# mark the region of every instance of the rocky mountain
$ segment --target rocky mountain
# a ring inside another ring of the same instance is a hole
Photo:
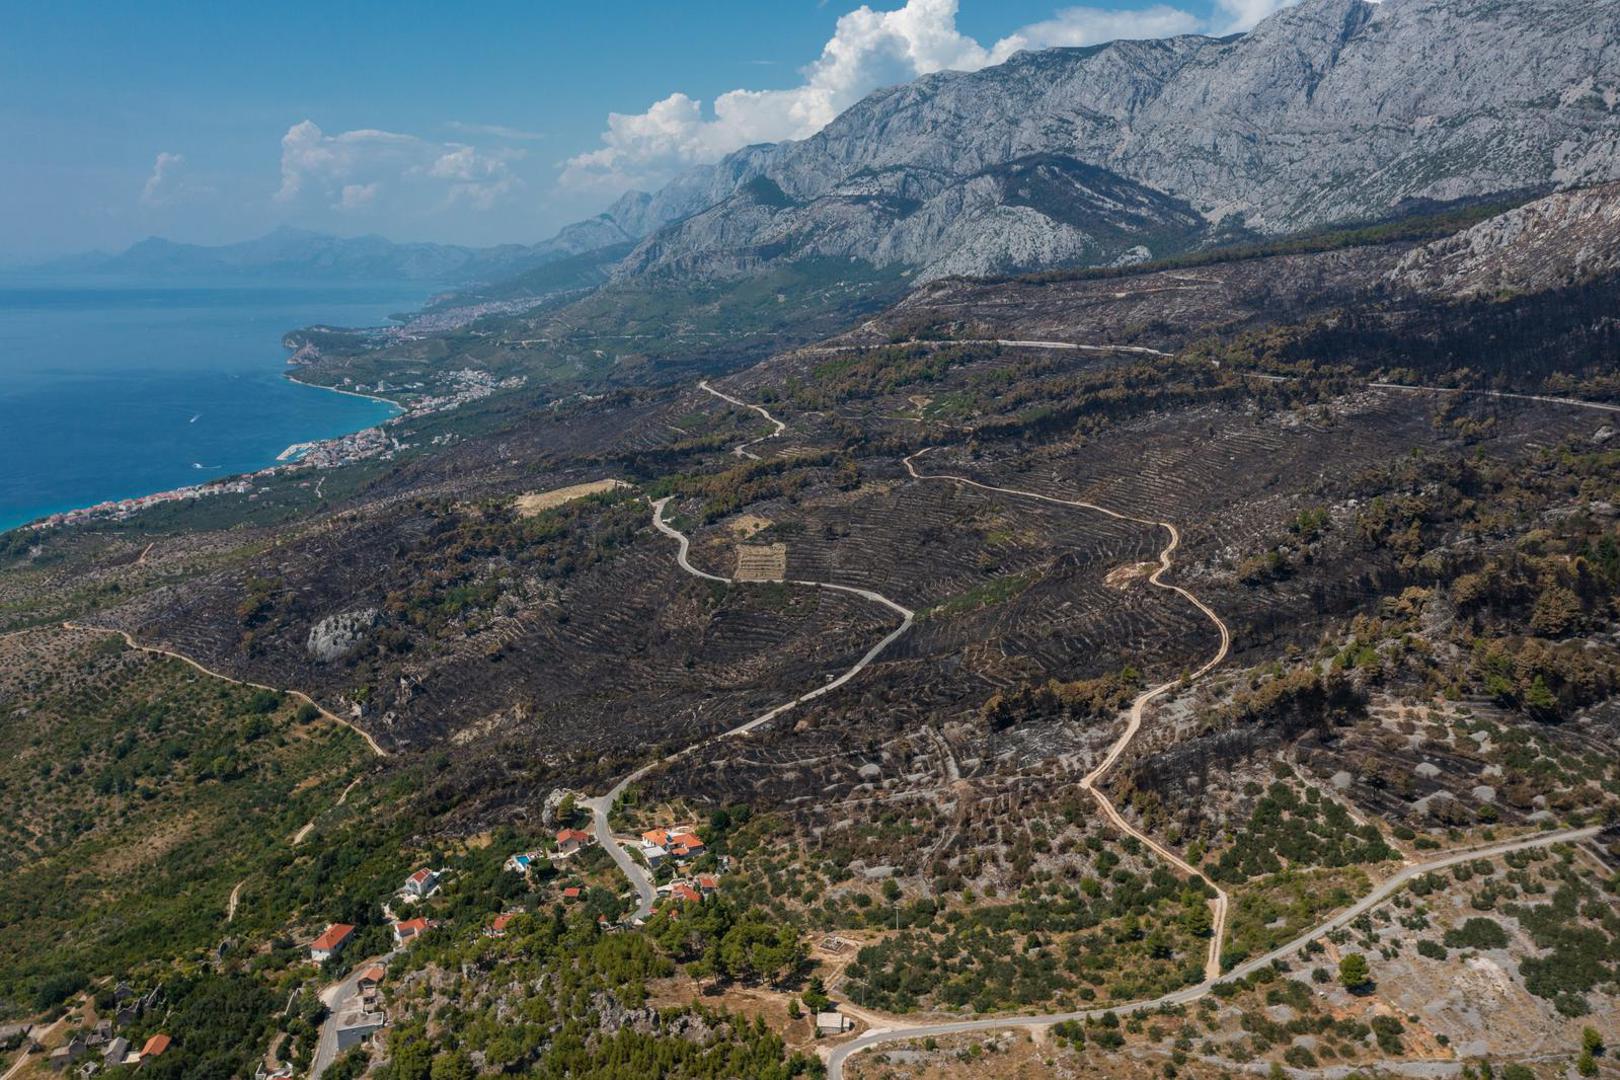
[[[1467,296],[1503,291],[1536,292],[1556,288],[1620,269],[1620,184],[1608,183],[1574,191],[1558,193],[1493,217],[1457,234],[1414,249],[1387,276],[1392,284],[1431,293]]]
[[[1620,0],[1306,0],[1234,38],[1191,36],[1019,54],[1002,65],[971,73],[942,72],[872,94],[808,140],[746,148],[678,179],[658,195],[632,197],[635,224],[651,234],[618,270],[621,278],[663,271],[730,275],[781,259],[838,256],[912,268],[925,278],[1163,255],[1201,242],[1217,226],[1277,235],[1342,221],[1384,218],[1408,200],[1453,200],[1516,190],[1572,186],[1620,177]]]

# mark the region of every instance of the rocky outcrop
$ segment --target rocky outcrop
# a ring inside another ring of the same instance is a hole
[[[775,260],[834,254],[917,268],[923,277],[1111,261],[1135,246],[1159,254],[1201,241],[1171,207],[1186,207],[1202,230],[1223,222],[1274,235],[1344,220],[1384,217],[1407,200],[1449,200],[1517,190],[1582,185],[1620,177],[1620,0],[1306,0],[1235,38],[1184,37],[1020,54],[1001,65],[970,74],[942,72],[872,94],[808,140],[746,149],[682,177],[654,196],[638,196],[623,215],[654,231],[620,267],[620,277],[664,271],[732,274]],[[1126,201],[1154,208],[1141,221],[1121,212],[1115,198],[1025,198],[1017,163],[1038,161],[1077,191],[1076,169],[1096,169]],[[780,195],[761,199],[762,182]]]
[[[1620,184],[1611,183],[1549,196],[1491,218],[1457,234],[1422,246],[1408,253],[1388,276],[1390,284],[1423,292],[1454,296],[1468,296],[1506,291],[1536,292],[1571,284],[1620,268]]]
[[[374,607],[329,616],[314,624],[309,631],[306,646],[311,657],[322,662],[332,662],[347,656],[359,647],[377,621],[378,613]]]

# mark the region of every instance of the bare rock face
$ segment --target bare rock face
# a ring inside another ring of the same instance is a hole
[[[1420,291],[1455,296],[1477,295],[1507,290],[1527,292],[1547,290],[1620,268],[1620,184],[1609,183],[1575,191],[1558,193],[1495,216],[1462,232],[1413,250],[1387,275],[1391,283]]]
[[[322,662],[332,662],[347,656],[362,644],[370,629],[376,624],[378,613],[374,607],[329,616],[311,627],[307,640],[307,648],[311,657]]]
[[[1112,262],[1138,246],[1160,256],[1203,243],[1221,222],[1269,234],[1386,215],[1406,200],[1444,200],[1510,191],[1584,185],[1620,178],[1620,0],[1305,0],[1234,39],[1191,36],[1020,54],[976,73],[942,72],[871,94],[808,140],[745,149],[679,178],[656,195],[634,197],[618,213],[633,228],[655,229],[618,269],[621,277],[665,270],[726,275],[789,259],[843,257],[912,268],[923,278]]]

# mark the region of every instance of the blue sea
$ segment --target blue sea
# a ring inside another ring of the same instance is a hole
[[[297,384],[285,378],[287,354],[280,343],[285,331],[316,323],[346,326],[382,326],[390,314],[419,307],[433,290],[425,284],[314,285],[161,287],[62,281],[32,283],[0,277],[0,531],[55,512],[180,487],[269,466],[290,444],[345,434],[376,424],[396,411],[384,403]]]

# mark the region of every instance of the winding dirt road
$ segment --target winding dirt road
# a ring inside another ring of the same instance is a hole
[[[733,405],[757,412],[774,426],[774,430],[765,435],[739,444],[733,447],[732,451],[735,455],[759,461],[758,455],[751,452],[748,448],[768,439],[779,437],[786,430],[786,424],[770,414],[763,406],[749,403],[718,390],[704,380],[699,382],[699,387],[710,394]]]
[[[388,753],[368,732],[325,708],[304,692],[294,689],[283,689],[233,677],[211,669],[191,657],[166,648],[142,644],[126,631],[68,621],[61,624],[66,629],[121,636],[129,647],[145,652],[181,661],[209,677],[249,688],[287,695],[312,706],[326,719],[352,730],[362,738],[375,756],[387,757]]]
[[[887,608],[901,617],[899,625],[872,646],[848,669],[825,683],[740,724],[641,767],[621,779],[603,795],[581,801],[592,813],[593,833],[631,883],[639,899],[633,920],[642,922],[650,915],[657,893],[643,866],[636,862],[613,835],[608,815],[627,787],[659,765],[672,763],[722,740],[743,736],[799,705],[836,690],[857,676],[914,624],[915,612],[872,590],[837,584],[784,578],[755,582],[741,582],[697,568],[690,561],[691,540],[664,517],[670,496],[652,502],[654,527],[677,542],[676,562],[682,570],[697,578],[729,586],[752,584],[786,584],[846,593]],[[737,405],[745,404],[704,384],[703,389]],[[786,427],[762,409],[757,409],[779,428],[765,439],[776,436]]]
[[[1162,528],[1169,534],[1166,546],[1159,553],[1159,566],[1148,579],[1152,586],[1181,595],[1207,617],[1219,634],[1219,646],[1211,658],[1186,678],[1188,682],[1198,679],[1220,664],[1230,652],[1230,629],[1211,608],[1186,588],[1165,582],[1162,577],[1172,569],[1173,554],[1180,544],[1179,530],[1171,523],[1127,514],[1090,502],[1064,499],[1029,491],[986,484],[960,475],[918,473],[914,460],[929,452],[929,448],[903,459],[908,473],[916,480],[943,480],[983,490],[1096,512],[1115,519]],[[1147,689],[1136,697],[1129,711],[1127,725],[1101,761],[1079,784],[1092,795],[1106,818],[1116,829],[1133,837],[1190,878],[1204,876],[1181,857],[1126,820],[1098,785],[1140,731],[1147,706],[1183,682],[1178,678]],[[1225,891],[1209,882],[1214,894],[1212,902],[1212,930],[1205,966],[1206,979],[1213,979],[1220,974],[1220,958],[1230,901]]]

